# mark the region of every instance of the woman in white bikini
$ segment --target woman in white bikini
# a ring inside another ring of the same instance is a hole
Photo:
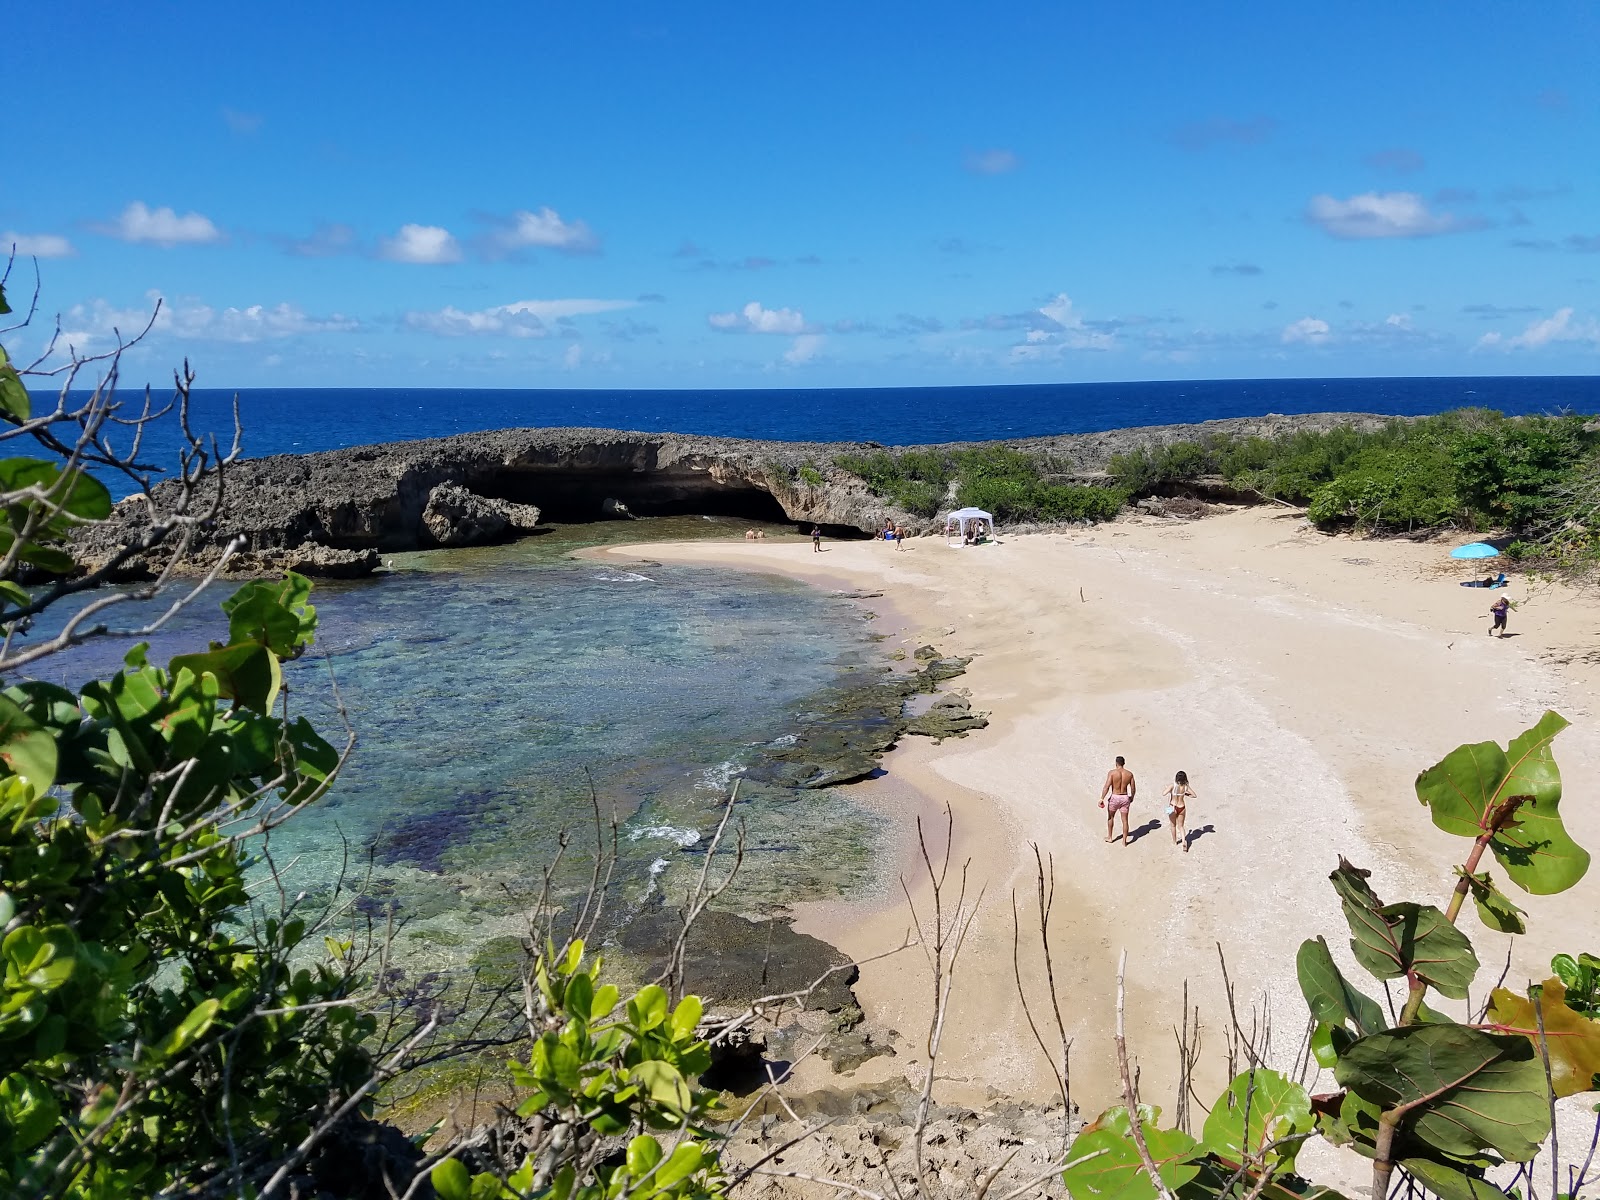
[[[1167,805],[1166,810],[1171,828],[1174,846],[1181,842],[1185,852],[1189,851],[1190,845],[1185,826],[1187,801],[1195,797],[1195,793],[1190,786],[1186,772],[1181,770],[1176,773],[1174,783],[1165,790]]]

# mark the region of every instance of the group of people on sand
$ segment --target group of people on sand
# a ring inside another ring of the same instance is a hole
[[[1129,829],[1129,813],[1137,792],[1137,784],[1133,773],[1127,769],[1124,756],[1115,757],[1115,765],[1107,774],[1100,796],[1099,807],[1107,810],[1107,844],[1115,841],[1114,825],[1119,814],[1121,818],[1121,839],[1124,846],[1131,844]],[[1173,781],[1164,792],[1165,807],[1174,845],[1181,845],[1185,852],[1189,852],[1191,840],[1186,827],[1187,805],[1197,797],[1184,770],[1178,770]]]
[[[765,531],[753,528],[745,532],[744,537],[745,541],[764,540],[766,536]]]
[[[902,524],[897,524],[891,519],[886,518],[881,533],[882,540],[894,542],[897,550],[903,550],[907,532],[906,527]]]

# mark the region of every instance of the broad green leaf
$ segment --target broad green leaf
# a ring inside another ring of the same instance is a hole
[[[1513,903],[1496,886],[1487,871],[1466,875],[1471,893],[1480,919],[1486,927],[1508,934],[1524,934],[1526,929],[1524,920],[1525,912]]]
[[[626,1163],[629,1175],[635,1180],[641,1179],[656,1167],[662,1156],[662,1150],[659,1143],[653,1136],[643,1134],[636,1137],[629,1143],[626,1154]]]
[[[666,1162],[656,1172],[653,1181],[658,1189],[665,1190],[677,1184],[691,1175],[702,1166],[705,1156],[702,1146],[695,1141],[685,1140],[678,1145]]]
[[[431,1170],[429,1179],[439,1200],[471,1200],[472,1182],[470,1174],[465,1166],[458,1159],[450,1158],[437,1163]]]
[[[19,423],[27,421],[31,415],[31,400],[16,368],[9,362],[0,365],[0,410]]]
[[[219,695],[260,713],[270,713],[281,684],[281,674],[277,659],[266,647],[254,642],[245,642],[210,651],[177,656],[171,660],[168,669],[175,680],[181,671],[188,670],[196,676],[211,675],[217,682]]]
[[[586,1021],[589,1019],[593,997],[593,982],[587,974],[580,973],[574,976],[568,984],[564,999],[564,1008],[570,1016]]]
[[[50,460],[19,457],[0,460],[0,491],[15,492],[34,486],[50,495],[52,505],[67,515],[85,520],[101,520],[110,515],[112,503],[108,489],[97,478],[75,469],[64,483],[60,464]],[[4,376],[4,368],[0,368],[0,377]]]
[[[1265,1158],[1265,1165],[1291,1170],[1301,1144],[1295,1140],[1267,1152],[1267,1147],[1297,1134],[1309,1134],[1314,1127],[1310,1098],[1305,1088],[1272,1070],[1260,1069],[1237,1076],[1213,1108],[1204,1123],[1203,1141],[1208,1150],[1239,1163]]]
[[[1398,1165],[1417,1179],[1424,1187],[1442,1200],[1509,1200],[1507,1194],[1482,1179],[1445,1164],[1423,1158],[1403,1158]]]
[[[11,931],[0,944],[0,957],[5,958],[5,973],[8,986],[26,987],[39,992],[50,992],[62,986],[73,974],[77,965],[78,939],[68,927],[59,924],[41,929],[31,925],[23,925]]]
[[[703,1015],[703,1004],[698,996],[690,995],[683,998],[673,1012],[670,1024],[672,1033],[678,1041],[692,1038]]]
[[[1310,1040],[1310,1049],[1319,1066],[1329,1070],[1337,1063],[1338,1049],[1333,1039],[1333,1030],[1344,1028],[1319,1021]]]
[[[1557,713],[1549,710],[1536,725],[1514,739],[1505,751],[1492,742],[1463,745],[1417,777],[1416,788],[1420,801],[1429,807],[1435,825],[1446,831],[1474,838],[1491,829],[1500,806],[1513,797],[1531,797],[1516,810],[1510,824],[1494,834],[1489,847],[1514,883],[1533,894],[1553,894],[1571,887],[1586,873],[1590,855],[1572,840],[1561,821],[1559,811],[1562,789],[1559,771],[1551,750],[1551,742],[1569,723]]]
[[[7,301],[3,285],[0,285],[0,315],[6,315],[11,314],[12,310]],[[0,347],[0,361],[5,361],[5,353],[3,347]]]
[[[672,1064],[659,1060],[647,1060],[632,1068],[629,1077],[642,1085],[656,1103],[680,1112],[688,1108],[691,1101],[690,1090],[681,1072]]]
[[[1350,946],[1358,962],[1379,979],[1399,978],[1411,972],[1450,998],[1464,999],[1480,965],[1468,939],[1448,921],[1440,909],[1406,902],[1384,906],[1365,882],[1369,872],[1355,867],[1341,857],[1339,867],[1329,876],[1340,897],[1352,937]]]
[[[27,606],[33,600],[30,594],[25,588],[11,580],[0,580],[0,597],[19,609]]]
[[[312,642],[316,625],[315,609],[306,602],[311,589],[309,581],[289,571],[281,581],[254,581],[244,585],[221,605],[229,619],[230,643],[254,641],[266,646],[282,658],[294,659]]]
[[[1543,983],[1540,1001],[1543,1017],[1553,1085],[1558,1098],[1592,1090],[1600,1073],[1600,1023],[1576,1012],[1566,1002],[1566,990],[1559,978],[1550,978]],[[1538,1046],[1538,1017],[1531,999],[1502,988],[1493,990],[1486,1019],[1497,1026],[1508,1027],[1503,1031],[1520,1033]]]
[[[1489,1148],[1510,1161],[1525,1162],[1535,1154],[1551,1127],[1543,1068],[1531,1043],[1521,1036],[1489,1034],[1458,1025],[1426,1024],[1393,1029],[1358,1040],[1341,1055],[1334,1074],[1340,1084],[1386,1110],[1406,1107],[1401,1132],[1426,1147],[1461,1159]]]
[[[55,740],[14,699],[0,695],[0,761],[10,773],[26,781],[39,793],[46,791],[54,782],[58,764],[58,753]]]
[[[561,975],[570,976],[576,971],[581,963],[585,947],[584,940],[580,938],[574,938],[567,946],[565,955],[558,967],[558,971]]]
[[[614,984],[605,984],[595,990],[589,1014],[592,1021],[598,1021],[607,1016],[614,1010],[620,997],[619,989]]]
[[[27,1152],[46,1140],[55,1129],[62,1116],[59,1103],[50,1088],[43,1082],[21,1072],[14,1072],[0,1079],[0,1123],[6,1130],[9,1151]]]
[[[1386,1027],[1381,1007],[1378,1003],[1348,983],[1333,960],[1325,939],[1320,937],[1303,942],[1297,957],[1297,973],[1302,992],[1314,1016],[1321,1022],[1331,1025],[1352,1025],[1358,1036],[1376,1032]]]
[[[164,1060],[180,1053],[206,1033],[214,1022],[220,1008],[220,999],[208,998],[197,1005],[152,1049],[157,1060]]]
[[[641,1032],[647,1031],[660,1025],[666,1019],[668,1010],[668,1001],[666,993],[658,985],[650,984],[641,989],[628,1005],[629,1017],[635,1028]]]
[[[1067,1162],[1086,1158],[1065,1170],[1061,1178],[1075,1200],[1153,1200],[1158,1193],[1145,1170],[1131,1134],[1131,1126],[1125,1109],[1113,1109],[1102,1115],[1095,1124],[1076,1138],[1067,1154]],[[1141,1130],[1164,1187],[1175,1192],[1199,1175],[1198,1160],[1204,1157],[1204,1150],[1194,1138],[1177,1130],[1161,1131],[1150,1121],[1141,1120]]]

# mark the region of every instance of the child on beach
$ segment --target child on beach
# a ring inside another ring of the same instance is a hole
[[[814,552],[821,552],[821,545],[822,531],[820,525],[814,525],[811,534],[811,538]]]
[[[1511,606],[1507,597],[1501,596],[1491,606],[1489,611],[1492,615],[1493,621],[1489,632],[1491,636],[1506,637],[1508,612]]]
[[[1196,797],[1185,771],[1179,769],[1175,776],[1174,783],[1166,789],[1165,796],[1167,803],[1166,811],[1169,819],[1174,845],[1181,843],[1185,852],[1189,851],[1190,843],[1185,826],[1187,801]]]

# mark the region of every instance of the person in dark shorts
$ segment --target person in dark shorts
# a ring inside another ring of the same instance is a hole
[[[1500,637],[1506,636],[1508,614],[1510,607],[1510,600],[1502,595],[1490,608],[1493,620],[1489,633],[1495,637],[1497,630]]]
[[[814,552],[820,552],[820,544],[822,535],[822,531],[819,525],[814,525],[811,534],[811,538]]]

